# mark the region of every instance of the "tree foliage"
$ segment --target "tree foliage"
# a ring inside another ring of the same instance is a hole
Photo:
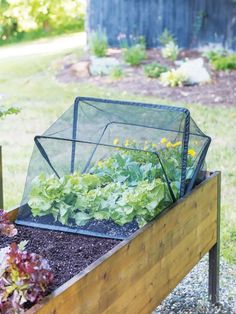
[[[51,32],[59,29],[64,30],[74,28],[80,30],[83,26],[84,20],[85,4],[85,0],[66,0],[68,1],[60,0],[0,0],[0,41],[6,41],[15,36],[20,38],[24,33],[40,31]]]

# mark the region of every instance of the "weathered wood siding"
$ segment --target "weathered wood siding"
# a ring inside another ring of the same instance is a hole
[[[110,46],[118,46],[117,36],[121,33],[125,33],[127,37],[131,36],[145,36],[148,48],[158,46],[158,41],[160,36],[165,28],[169,30],[178,40],[179,47],[194,47],[211,43],[219,43],[228,48],[236,50],[236,1],[232,0],[88,0],[88,17],[87,24],[88,30],[94,30],[101,28],[106,31]]]

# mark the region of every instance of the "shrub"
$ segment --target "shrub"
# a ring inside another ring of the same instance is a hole
[[[48,34],[52,34],[65,33],[65,31],[78,31],[84,28],[85,5],[82,1],[66,0],[68,1],[58,0],[35,0],[7,1],[5,0],[0,2],[0,43],[14,41],[27,38],[28,39],[36,38]]]
[[[174,38],[173,37],[166,28],[165,29],[161,35],[159,39],[159,43],[160,42],[162,46],[166,46],[167,44],[171,42],[175,42]]]
[[[11,107],[6,109],[7,108],[0,107],[0,119],[3,118],[8,115],[15,114],[19,113],[20,111],[20,109],[15,107]]]
[[[154,63],[149,64],[144,67],[144,71],[145,75],[152,78],[156,78],[160,77],[161,73],[167,72],[167,68],[166,67],[154,62]]]
[[[123,70],[120,66],[118,66],[114,67],[111,71],[111,77],[114,79],[121,79],[123,76],[124,75]]]
[[[123,55],[124,61],[129,64],[133,66],[137,66],[141,64],[141,63],[146,57],[146,52],[145,45],[144,45],[140,43],[133,45],[130,47],[124,48]]]
[[[171,41],[165,45],[162,49],[161,52],[163,57],[171,60],[174,61],[177,59],[179,53],[179,49],[177,44],[173,41]]]
[[[206,58],[210,61],[214,61],[213,60],[223,56],[225,55],[225,52],[222,50],[210,50],[206,51],[201,55]]]
[[[224,70],[222,71],[236,69],[236,54],[230,54],[232,55],[224,56],[219,56],[212,59],[211,62],[212,67],[216,70]]]
[[[185,73],[182,70],[178,69],[173,69],[169,71],[161,74],[160,79],[161,82],[163,86],[168,86],[175,87],[179,86],[179,87],[183,86],[183,84],[187,81],[187,77]]]
[[[89,44],[91,51],[92,54],[98,57],[102,57],[106,56],[107,51],[108,47],[107,37],[105,33],[103,31],[99,31],[97,32],[92,32],[90,36],[89,43]]]

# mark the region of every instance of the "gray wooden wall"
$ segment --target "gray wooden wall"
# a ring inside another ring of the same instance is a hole
[[[148,47],[154,47],[159,45],[158,38],[166,27],[177,39],[179,46],[184,47],[194,47],[211,43],[219,43],[228,48],[236,50],[236,1],[232,0],[88,0],[88,10],[87,25],[88,31],[95,30],[99,28],[104,29],[107,34],[110,46],[118,46],[117,36],[121,33],[125,33],[127,37],[131,36],[145,36]]]

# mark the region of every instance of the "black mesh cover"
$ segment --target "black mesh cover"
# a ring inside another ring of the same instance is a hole
[[[203,179],[205,158],[211,139],[203,133],[192,119],[187,109],[178,107],[83,97],[78,97],[72,107],[68,110],[42,135],[35,137],[35,145],[28,170],[24,193],[17,220],[18,224],[56,230],[60,230],[90,235],[123,239],[159,214],[163,209],[182,197],[192,189],[198,180]],[[142,200],[140,194],[149,191],[158,199],[158,187],[165,194],[165,198],[155,205],[155,198],[147,203],[144,195]],[[137,206],[138,200],[145,211],[150,210],[150,214],[133,216],[130,211]]]

